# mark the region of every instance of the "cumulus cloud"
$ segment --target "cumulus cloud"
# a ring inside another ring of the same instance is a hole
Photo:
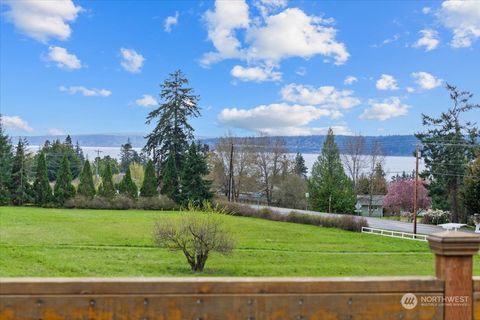
[[[1,122],[4,127],[19,130],[27,132],[32,132],[33,130],[25,120],[18,116],[11,116],[1,115]]]
[[[291,134],[295,129],[297,133],[302,131],[306,132],[313,129],[305,126],[313,121],[323,117],[337,118],[342,115],[338,111],[329,109],[324,109],[313,106],[297,105],[290,105],[286,103],[280,103],[276,104],[261,105],[251,109],[245,109],[231,108],[223,109],[218,116],[219,122],[226,126],[256,132],[262,132],[270,134]]]
[[[146,107],[153,106],[157,105],[158,103],[156,99],[153,96],[144,94],[142,97],[142,98],[135,100],[135,104],[138,106]]]
[[[421,48],[424,47],[426,51],[430,51],[436,49],[439,43],[438,34],[439,33],[435,30],[431,29],[424,29],[419,31],[420,35],[421,33],[421,38],[419,38],[413,46],[413,47],[417,48]]]
[[[140,72],[142,67],[145,60],[145,58],[140,54],[134,50],[132,49],[121,48],[120,50],[122,58],[121,65],[124,69],[125,70],[132,73],[138,73]]]
[[[90,89],[83,86],[71,86],[69,87],[61,86],[60,85],[59,90],[63,92],[66,92],[73,95],[74,94],[79,93],[85,96],[89,96],[90,97],[94,96],[107,97],[111,95],[111,91],[104,89],[98,89],[92,88]]]
[[[365,112],[360,115],[360,119],[373,120],[378,120],[383,121],[392,118],[402,116],[407,114],[410,106],[402,103],[399,97],[389,97],[389,98],[379,101],[371,99],[367,103],[371,106],[363,111]]]
[[[310,16],[298,8],[288,8],[277,14],[267,15],[261,18],[250,19],[247,2],[243,1],[215,1],[215,11],[206,11],[205,18],[208,30],[208,37],[217,51],[206,53],[200,62],[205,66],[224,59],[235,58],[250,61],[259,62],[269,65],[276,65],[283,59],[291,57],[299,57],[307,59],[319,54],[332,58],[336,64],[344,64],[348,59],[349,55],[344,44],[336,40],[337,30],[331,26],[332,20],[314,16]],[[244,31],[245,38],[242,44],[237,36],[238,29]]]
[[[63,135],[65,134],[63,130],[55,128],[50,128],[47,130],[47,134],[51,136],[58,136]]]
[[[393,76],[386,74],[382,74],[380,78],[380,79],[377,80],[376,84],[376,88],[379,90],[396,90],[398,89],[398,85],[396,80]]]
[[[358,81],[358,79],[354,76],[350,76],[352,75],[348,76],[344,79],[344,83],[345,85],[349,85],[353,84],[353,83]]]
[[[286,7],[288,2],[287,0],[257,0],[253,2],[254,6],[259,10],[263,18],[267,16],[273,12],[279,9]]]
[[[434,89],[442,84],[442,79],[437,78],[431,74],[426,72],[421,71],[419,72],[415,72],[411,74],[411,75],[415,82],[421,89],[428,90]]]
[[[65,48],[54,46],[49,46],[49,52],[47,58],[50,61],[55,62],[57,67],[68,70],[73,70],[80,69],[82,66],[81,62],[76,55],[69,53]]]
[[[179,13],[177,10],[174,16],[169,16],[165,19],[164,26],[164,31],[167,32],[171,32],[173,26],[177,24],[178,23]]]
[[[353,91],[347,90],[338,90],[332,86],[323,86],[316,88],[311,86],[292,83],[283,87],[281,90],[281,95],[283,100],[295,103],[321,106],[322,108],[341,109],[348,109],[360,104],[360,99],[354,96],[353,95]]]
[[[253,81],[257,82],[272,81],[277,81],[281,80],[282,74],[277,71],[273,71],[272,68],[251,67],[247,67],[247,68],[237,65],[232,68],[231,73],[232,76],[242,81]]]
[[[317,135],[326,135],[331,127],[335,135],[351,135],[353,134],[347,126],[335,126],[337,125],[329,127],[293,127],[273,128],[269,128],[262,132],[273,136],[277,135],[286,136],[296,136]]]
[[[423,8],[422,9],[422,13],[427,14],[428,14],[433,10],[429,7],[425,7]]]
[[[57,1],[17,0],[6,0],[6,3],[11,9],[5,13],[6,18],[13,23],[16,28],[22,33],[40,42],[45,43],[51,38],[66,40],[71,36],[71,29],[69,24],[75,21],[78,15],[82,10],[81,6],[76,6],[71,0]]]
[[[466,1],[448,0],[443,2],[440,9],[437,13],[437,15],[444,26],[452,31],[453,35],[453,38],[451,42],[451,47],[460,48],[470,47],[480,36],[480,1]]]

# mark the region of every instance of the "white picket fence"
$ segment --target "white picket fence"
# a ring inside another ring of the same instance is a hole
[[[395,231],[366,227],[362,227],[362,233],[366,233],[384,236],[397,238],[422,241],[427,241],[427,235],[416,234],[404,232]]]

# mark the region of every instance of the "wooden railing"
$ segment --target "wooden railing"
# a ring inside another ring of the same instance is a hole
[[[343,278],[4,278],[0,279],[0,319],[141,319],[145,320],[160,319],[170,320],[191,319],[198,320],[217,319],[221,320],[236,319],[426,319],[452,319],[457,320],[480,319],[480,278],[472,280],[472,256],[477,253],[480,243],[480,238],[475,235],[458,232],[447,232],[429,236],[429,244],[436,257],[436,277],[365,277]]]

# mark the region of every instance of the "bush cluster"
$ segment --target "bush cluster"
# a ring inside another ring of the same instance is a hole
[[[427,224],[435,225],[447,223],[449,222],[451,218],[451,214],[449,211],[445,211],[436,209],[430,209],[425,212],[425,213],[422,219],[422,223]]]
[[[123,210],[133,209],[148,210],[177,210],[179,209],[178,205],[166,196],[148,197],[142,197],[137,200],[131,198],[125,195],[118,195],[113,198],[108,198],[97,196],[92,199],[77,195],[74,198],[67,200],[64,206],[67,208],[90,209],[100,209]]]
[[[283,214],[268,208],[255,209],[249,206],[231,202],[217,201],[216,206],[218,210],[232,215],[248,217],[252,217],[284,222],[288,222],[312,225],[331,228],[337,228],[349,231],[361,232],[362,227],[369,227],[366,219],[350,215],[334,216],[317,216],[305,214],[293,211],[287,214]]]

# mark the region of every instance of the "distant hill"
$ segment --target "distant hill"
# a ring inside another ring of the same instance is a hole
[[[73,143],[78,141],[81,146],[88,147],[119,147],[129,139],[134,147],[141,148],[145,145],[145,140],[142,134],[88,134],[84,135],[71,135]],[[385,156],[411,156],[417,142],[416,138],[412,135],[393,135],[391,136],[366,136],[365,139],[367,154],[374,140],[378,140]],[[289,152],[294,153],[298,152],[303,153],[319,153],[324,142],[325,136],[319,135],[314,136],[284,136]],[[56,139],[64,140],[66,136],[27,136],[26,138],[30,145],[42,145],[47,140],[52,141]],[[345,151],[345,144],[352,136],[344,136],[338,135],[336,140],[341,152]],[[200,139],[214,149],[217,138]],[[18,141],[18,137],[14,137],[14,141]]]

